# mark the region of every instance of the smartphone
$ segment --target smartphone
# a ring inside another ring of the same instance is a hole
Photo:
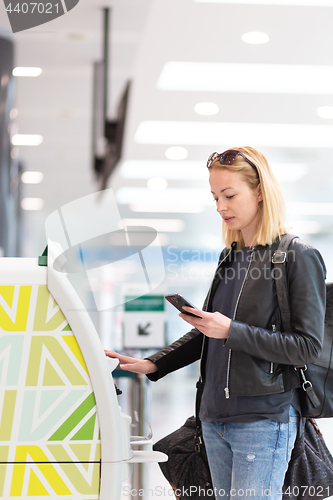
[[[194,306],[183,297],[179,294],[172,294],[164,296],[166,297],[164,298],[168,301],[181,312],[188,315],[201,318],[201,317],[183,310],[181,307],[186,306],[194,308],[196,307]]]

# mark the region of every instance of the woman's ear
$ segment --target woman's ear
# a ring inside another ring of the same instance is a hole
[[[261,190],[261,184],[259,183],[257,187],[258,199],[259,202],[263,201],[263,198]]]

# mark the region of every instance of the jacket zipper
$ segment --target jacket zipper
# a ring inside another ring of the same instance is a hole
[[[273,374],[274,372],[274,365],[272,361],[270,364],[270,374]],[[272,324],[272,329],[273,333],[276,332],[276,325],[274,324]]]
[[[203,339],[201,352],[200,359],[200,380],[202,383],[202,378],[201,367],[202,357],[204,349],[204,346],[206,338],[204,334]],[[230,254],[232,250],[233,249],[230,249],[226,256],[223,259],[218,265],[214,275],[213,281],[222,263],[225,262],[225,261]],[[207,300],[207,308],[208,306],[211,294],[213,283],[212,281]]]
[[[253,253],[254,255],[254,250],[252,250],[249,262],[243,282],[236,303],[234,311],[233,318],[231,319],[235,320],[236,315],[239,302],[248,274],[252,261]],[[230,348],[228,358],[227,373],[226,382],[226,386],[224,390],[226,399],[229,399],[230,395],[229,388],[230,365],[231,359],[231,350]]]

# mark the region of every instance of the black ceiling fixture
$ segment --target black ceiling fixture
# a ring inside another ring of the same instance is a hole
[[[130,88],[130,80],[126,83],[124,91],[119,101],[115,118],[110,120],[107,116],[107,109],[109,94],[108,76],[109,58],[109,25],[110,9],[104,7],[103,60],[94,63],[93,102],[92,144],[93,164],[93,168],[101,189],[105,189],[108,179],[114,170],[121,157],[122,152],[125,124]]]

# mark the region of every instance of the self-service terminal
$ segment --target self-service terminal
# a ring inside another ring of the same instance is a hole
[[[38,266],[38,258],[0,258],[0,498],[36,499],[91,500],[120,500],[122,482],[130,476],[130,465],[135,462],[159,462],[167,460],[167,455],[151,451],[132,451],[130,429],[131,418],[121,412],[111,372],[116,368],[118,361],[106,357],[96,330],[85,307],[65,274],[54,270],[53,263],[63,250],[57,245],[49,241],[48,266]]]

